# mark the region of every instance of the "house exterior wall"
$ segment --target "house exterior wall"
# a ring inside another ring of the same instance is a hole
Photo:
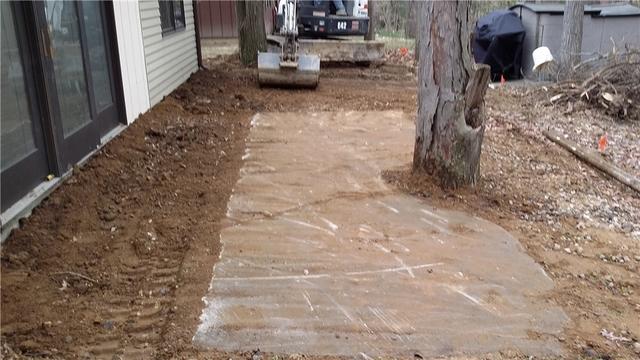
[[[150,104],[146,70],[145,57],[143,46],[139,7],[137,2],[125,1],[114,1],[113,5],[116,28],[117,43],[121,68],[127,123],[131,123],[142,113],[149,109]]]
[[[198,69],[195,33],[193,5],[192,1],[184,1],[185,22],[186,27],[175,32],[163,35],[161,27],[159,4],[157,0],[140,0],[139,5],[146,70],[150,106],[157,104],[164,96],[168,94],[189,78],[189,76]]]

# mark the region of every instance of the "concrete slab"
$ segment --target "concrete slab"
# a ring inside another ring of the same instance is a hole
[[[380,177],[381,170],[407,163],[411,157],[414,127],[408,116],[399,112],[350,112],[346,113],[268,113],[255,115],[241,174],[230,201],[226,226],[221,233],[223,252],[217,265],[194,341],[199,346],[230,351],[260,349],[264,351],[321,355],[413,356],[417,351],[424,356],[490,352],[516,348],[531,354],[560,354],[562,349],[555,338],[568,319],[561,309],[547,302],[543,295],[554,286],[541,268],[523,252],[518,242],[500,227],[472,215],[439,209],[387,186]]]

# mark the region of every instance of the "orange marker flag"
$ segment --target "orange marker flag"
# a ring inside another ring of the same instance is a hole
[[[606,133],[600,137],[600,138],[598,142],[598,149],[600,152],[604,152],[606,149],[608,145],[608,141]]]

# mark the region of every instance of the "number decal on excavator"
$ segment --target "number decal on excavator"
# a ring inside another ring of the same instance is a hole
[[[340,30],[346,30],[347,28],[347,22],[345,21],[338,21],[337,24],[337,29]]]

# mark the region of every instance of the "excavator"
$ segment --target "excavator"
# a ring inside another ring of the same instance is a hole
[[[335,6],[330,1],[304,0],[279,0],[277,7],[275,27],[278,38],[279,52],[258,52],[258,78],[260,86],[316,88],[318,84],[320,71],[320,55],[300,51],[300,35],[316,38],[325,38],[335,35],[343,36],[364,35],[368,32],[368,18],[366,12],[367,0],[345,1],[348,11],[343,8],[336,10]]]

